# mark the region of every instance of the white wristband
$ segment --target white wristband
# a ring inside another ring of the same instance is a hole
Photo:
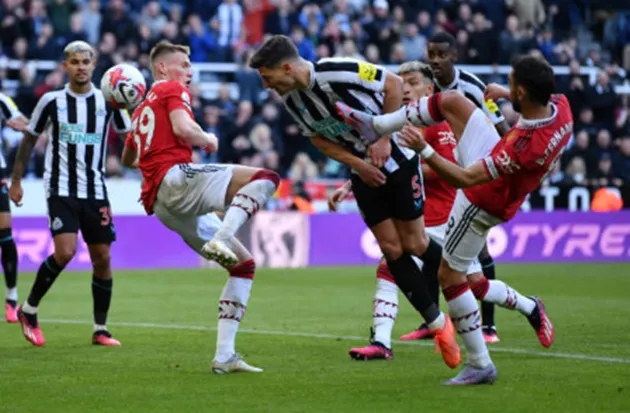
[[[426,159],[432,156],[435,152],[435,151],[428,143],[420,153],[421,157],[424,159]]]

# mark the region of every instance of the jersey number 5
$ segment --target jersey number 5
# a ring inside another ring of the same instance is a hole
[[[132,124],[132,128],[134,135],[134,139],[138,152],[141,153],[148,150],[152,141],[155,129],[155,114],[151,107],[145,105],[139,117],[134,120]],[[142,145],[142,138],[144,138],[144,145]]]

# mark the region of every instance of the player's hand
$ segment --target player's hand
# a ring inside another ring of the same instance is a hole
[[[373,165],[378,168],[382,168],[385,164],[389,158],[391,154],[391,136],[384,136],[379,139],[368,147],[368,156],[370,156],[372,160]]]
[[[7,121],[6,120],[6,125],[15,130],[21,132],[25,131],[28,125],[28,121],[24,118],[20,116],[14,119]]]
[[[9,198],[13,201],[16,206],[21,207],[22,205],[23,193],[23,189],[21,185],[21,182],[17,181],[13,181],[9,189]]]
[[[510,95],[509,90],[498,84],[494,83],[489,83],[484,92],[484,100],[492,100],[496,102],[500,99],[505,99],[510,100]]]
[[[377,167],[366,162],[364,162],[360,168],[356,170],[362,180],[366,184],[371,187],[378,187],[384,185],[386,181],[386,177],[384,173]]]
[[[216,152],[218,149],[218,139],[216,135],[212,133],[206,133],[206,136],[208,140],[208,144],[204,147],[202,148],[205,152],[209,153]]]
[[[328,208],[330,212],[337,212],[337,207],[348,195],[350,191],[350,185],[345,184],[337,189],[329,196],[328,201]]]
[[[427,144],[424,139],[423,132],[415,126],[408,124],[398,133],[399,141],[402,146],[409,148],[417,152],[421,151],[425,148]]]

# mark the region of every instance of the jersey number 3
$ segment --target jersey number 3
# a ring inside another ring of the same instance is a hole
[[[140,114],[141,115],[132,122],[132,128],[134,135],[134,139],[138,152],[141,153],[149,149],[152,141],[155,129],[155,114],[150,106],[145,106]],[[144,145],[142,145],[143,137],[144,139]]]

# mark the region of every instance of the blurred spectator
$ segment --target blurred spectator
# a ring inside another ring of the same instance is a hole
[[[426,48],[427,42],[427,38],[418,32],[418,26],[412,23],[406,24],[404,35],[401,36],[401,42],[405,50],[406,54],[406,58],[409,60],[419,60],[424,56],[424,52]]]
[[[263,89],[260,77],[246,65],[254,47],[262,42],[266,34],[284,34],[292,37],[301,56],[310,61],[333,56],[364,59],[372,63],[397,65],[406,60],[424,60],[427,37],[444,30],[456,36],[460,64],[487,65],[493,69],[480,76],[484,82],[507,83],[507,75],[498,72],[498,64],[508,64],[514,55],[528,53],[542,57],[555,65],[569,65],[569,74],[557,76],[557,90],[569,96],[575,120],[574,141],[545,182],[549,184],[630,187],[630,99],[615,94],[615,87],[627,87],[630,64],[630,19],[626,12],[598,13],[596,2],[587,3],[570,0],[322,0],[309,2],[290,0],[0,0],[0,86],[12,95],[22,110],[29,116],[37,99],[47,91],[62,87],[67,78],[53,63],[52,68],[34,70],[36,60],[59,62],[66,43],[83,38],[95,46],[98,59],[93,81],[97,84],[104,71],[120,61],[135,62],[150,86],[149,51],[161,38],[189,45],[193,63],[223,62],[236,63],[236,70],[195,70],[192,104],[194,115],[207,131],[219,135],[221,142],[219,154],[195,150],[194,157],[202,162],[237,162],[271,168],[300,180],[322,177],[336,179],[348,176],[346,167],[323,156],[302,134],[283,108],[281,96]],[[114,177],[138,175],[119,166],[120,141],[112,141],[107,173]],[[21,135],[2,129],[3,142],[9,160]],[[28,173],[41,176],[43,147],[39,141]],[[513,125],[519,117],[509,102],[498,102],[508,122]],[[597,76],[581,75],[581,67],[598,70]],[[3,64],[9,58],[21,62],[7,69]]]
[[[600,71],[597,76],[596,84],[588,90],[586,98],[593,110],[593,114],[598,124],[605,128],[612,129],[614,125],[616,108],[618,105],[618,99],[610,84],[609,75],[604,71]]]
[[[124,44],[125,41],[135,38],[135,32],[136,30],[134,21],[131,18],[125,11],[125,4],[123,0],[109,0],[109,2],[101,23],[101,36],[105,33],[112,33],[119,44]]]

